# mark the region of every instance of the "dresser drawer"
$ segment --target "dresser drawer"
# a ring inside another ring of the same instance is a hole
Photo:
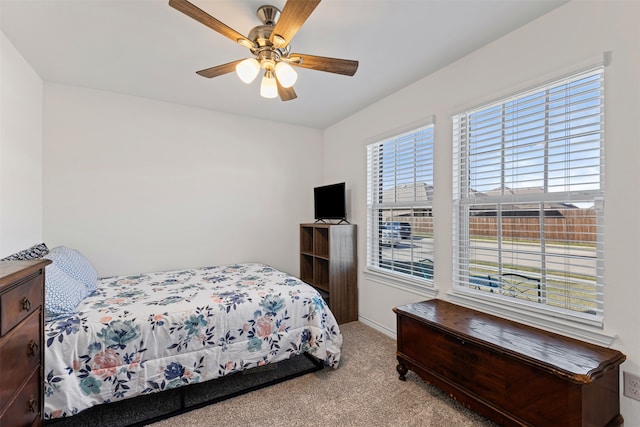
[[[42,408],[41,395],[41,384],[40,369],[33,372],[26,385],[20,391],[14,391],[15,398],[7,409],[1,412],[0,425],[2,426],[21,427],[41,425],[41,412]]]
[[[0,411],[7,405],[13,394],[32,372],[38,368],[40,364],[41,332],[41,321],[40,310],[35,312],[22,323],[12,330],[0,344],[0,382],[2,386],[0,389]]]
[[[4,335],[24,319],[36,310],[38,310],[42,304],[43,300],[43,275],[41,270],[36,275],[32,276],[15,287],[8,291],[0,295],[0,335]]]

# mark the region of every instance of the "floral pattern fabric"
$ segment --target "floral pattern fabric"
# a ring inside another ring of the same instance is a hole
[[[333,315],[322,298],[314,288],[287,274],[263,264],[239,264],[105,278],[99,279],[98,289],[79,304],[75,315],[56,319],[45,324],[45,419],[70,416],[92,406],[209,380],[243,370],[286,359],[305,352],[323,361],[326,366],[337,368],[341,356],[342,335]]]

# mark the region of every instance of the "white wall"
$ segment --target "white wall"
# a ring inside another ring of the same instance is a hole
[[[628,355],[622,369],[640,374],[640,345],[636,304],[640,299],[640,288],[636,283],[640,261],[640,194],[633,190],[640,187],[640,131],[637,124],[640,113],[639,2],[572,2],[326,130],[323,135],[305,128],[285,126],[136,98],[53,84],[44,85],[44,125],[42,121],[42,81],[1,33],[0,38],[0,257],[42,240],[52,246],[63,244],[78,248],[94,261],[101,275],[117,274],[250,260],[262,261],[291,272],[298,272],[298,223],[311,219],[313,185],[346,180],[350,194],[350,219],[359,225],[358,243],[360,272],[366,268],[366,171],[365,144],[372,136],[436,115],[436,188],[434,205],[436,225],[436,286],[446,300],[451,281],[451,114],[549,78],[587,59],[611,50],[612,62],[606,71],[606,297],[606,330],[618,334],[612,346]],[[369,280],[359,273],[360,319],[393,334],[396,323],[390,308],[424,298]],[[621,396],[622,412],[628,426],[640,426],[640,403]],[[44,162],[40,149],[44,131]],[[42,214],[44,199],[44,234]]]
[[[262,121],[128,96],[50,83],[46,83],[44,93],[44,234],[48,246],[66,245],[78,249],[94,263],[101,276],[249,261],[264,262],[294,274],[298,273],[298,224],[313,219],[312,188],[320,183],[321,131]]]
[[[391,307],[420,300],[425,297],[370,280],[362,273],[366,267],[366,144],[372,137],[434,115],[436,119],[434,215],[435,225],[435,282],[439,298],[448,299],[447,292],[451,291],[452,216],[451,191],[452,148],[451,115],[471,107],[565,74],[611,50],[613,59],[605,71],[606,185],[606,211],[605,332],[617,335],[612,346],[628,355],[622,369],[640,374],[640,349],[638,309],[640,290],[637,281],[640,258],[640,228],[638,218],[640,210],[640,165],[640,133],[638,122],[640,115],[640,2],[593,2],[573,1],[491,44],[329,128],[324,132],[324,181],[343,179],[350,183],[354,220],[358,225],[360,319],[390,334],[395,334],[395,320]],[[640,426],[640,402],[621,397],[622,412],[628,426]]]
[[[42,100],[43,82],[3,33],[0,32],[0,258],[6,256],[42,241],[42,218],[43,212],[42,193]]]

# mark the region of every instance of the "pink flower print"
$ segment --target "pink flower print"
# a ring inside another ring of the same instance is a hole
[[[266,316],[262,316],[264,317],[259,318],[256,323],[256,332],[259,337],[263,338],[270,335],[272,331],[272,326],[270,317]]]
[[[121,364],[121,360],[119,355],[115,351],[111,349],[106,350],[97,354],[93,357],[92,366],[93,373],[97,376],[104,379],[115,374],[117,367]]]

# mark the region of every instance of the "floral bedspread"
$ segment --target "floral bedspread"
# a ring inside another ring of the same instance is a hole
[[[70,416],[92,406],[217,378],[238,371],[279,361],[306,352],[324,361],[325,365],[336,368],[340,360],[342,336],[334,317],[319,294],[310,285],[264,264],[239,264],[124,276],[100,279],[98,289],[80,303],[74,316],[45,323],[45,419]]]

